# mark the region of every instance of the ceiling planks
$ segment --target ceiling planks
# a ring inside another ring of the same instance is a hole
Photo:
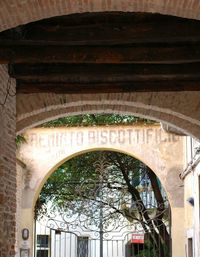
[[[2,46],[0,44],[0,63],[10,63],[15,64],[19,63],[36,64],[63,63],[70,64],[89,64],[87,63],[96,64],[128,64],[126,63],[135,64],[139,63],[146,64],[167,64],[190,63],[200,62],[200,41],[199,43],[195,43],[175,45],[160,45],[162,44],[152,45],[148,44],[145,46],[141,45],[121,46],[75,46],[48,46],[50,45],[42,46]]]
[[[79,14],[57,17],[28,24],[0,33],[0,64],[9,64],[9,75],[17,80],[17,93],[40,93],[44,92],[65,93],[87,93],[153,91],[183,91],[200,90],[200,22],[186,19],[155,14],[139,13],[114,13]]]

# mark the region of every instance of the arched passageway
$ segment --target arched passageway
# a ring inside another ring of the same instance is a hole
[[[2,48],[2,58],[4,62],[9,63],[9,75],[17,80],[17,132],[19,133],[26,129],[40,124],[45,121],[72,114],[109,112],[118,113],[127,113],[162,121],[199,139],[199,91],[194,91],[199,89],[199,36],[200,25],[199,21],[194,21],[161,15],[142,13],[125,13],[113,12],[101,13],[91,14],[77,14],[69,16],[58,17],[23,26],[1,35],[2,41],[9,42],[9,47]],[[16,42],[12,41],[14,35],[18,38]],[[21,45],[27,46],[24,53]],[[171,33],[175,29],[176,33]],[[160,27],[155,26],[159,23]],[[173,90],[177,90],[176,94]]]
[[[46,180],[55,170],[58,167],[67,160],[78,154],[90,151],[99,150],[112,150],[122,152],[136,157],[150,167],[160,179],[167,193],[171,205],[172,215],[172,236],[182,240],[183,234],[180,229],[184,225],[179,223],[184,221],[177,218],[183,213],[183,188],[179,179],[178,175],[184,164],[184,137],[176,136],[162,131],[159,126],[151,125],[147,126],[133,126],[107,127],[65,128],[49,129],[41,128],[29,130],[25,135],[27,139],[27,144],[22,145],[18,156],[26,165],[24,172],[25,174],[24,181],[22,205],[22,227],[29,227],[32,232],[32,222],[34,205],[41,189]],[[174,255],[178,256],[183,254],[184,247],[181,247],[181,244],[173,244],[173,251]]]
[[[199,101],[200,97],[199,92],[181,92],[177,93],[143,93],[127,95],[121,94],[95,96],[78,95],[74,96],[67,96],[51,94],[35,95],[17,95],[17,131],[20,132],[28,128],[50,119],[72,113],[81,113],[85,111],[100,112],[107,112],[130,113],[140,115],[167,122],[169,125],[173,125],[188,134],[200,139],[199,129],[200,115]],[[162,1],[129,1],[60,1],[36,1],[12,1],[0,3],[0,17],[1,31],[23,24],[37,20],[65,14],[85,12],[120,11],[127,12],[132,11],[155,12],[174,15],[182,17],[199,19],[199,10],[200,6],[198,1],[184,1],[180,0]],[[8,97],[4,107],[1,111],[1,121],[0,126],[1,140],[0,144],[2,155],[0,160],[2,169],[1,178],[2,186],[0,190],[0,204],[2,205],[1,212],[3,222],[0,228],[0,232],[2,236],[0,253],[3,255],[14,256],[15,233],[16,191],[15,147],[16,115],[15,81],[13,80],[11,85],[12,93]],[[1,85],[0,90],[2,103],[5,99],[7,88],[8,75],[6,66],[2,65],[0,67]],[[60,108],[60,104],[65,104],[65,98],[69,102],[69,106],[65,106],[65,108]],[[109,105],[102,103],[104,98],[109,102]],[[124,103],[122,108],[119,102],[121,98]],[[129,102],[126,107],[127,100]],[[154,109],[150,108],[154,105]],[[91,103],[94,99],[96,101]]]
[[[153,172],[143,163],[132,157],[121,153],[110,151],[94,151],[79,155],[69,160],[59,167],[48,179],[41,191],[36,206],[37,219],[36,222],[36,232],[37,238],[46,237],[52,242],[48,246],[52,257],[64,256],[66,245],[70,249],[67,256],[72,257],[76,256],[81,257],[91,256],[94,257],[129,256],[140,254],[146,250],[149,255],[155,254],[157,256],[169,256],[171,247],[170,230],[171,232],[170,209],[166,193],[162,187],[160,182]],[[142,237],[141,246],[133,244],[132,234]],[[74,232],[78,237],[70,236],[65,240],[66,233]],[[35,249],[38,254],[43,251],[42,244]],[[79,240],[85,236],[86,241],[84,247]],[[62,231],[60,236],[55,239],[59,229]],[[146,246],[150,240],[151,247]],[[139,220],[137,213],[141,216]]]

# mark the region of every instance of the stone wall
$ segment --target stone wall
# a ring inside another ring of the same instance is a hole
[[[14,256],[15,252],[15,224],[16,202],[16,171],[15,162],[16,158],[15,149],[15,132],[16,122],[15,118],[16,114],[15,89],[15,85],[14,81],[8,81],[8,76],[6,66],[0,66],[0,257]],[[5,103],[5,97],[8,92],[8,88],[9,84],[10,86],[9,94]]]

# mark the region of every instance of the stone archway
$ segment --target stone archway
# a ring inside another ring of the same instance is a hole
[[[148,12],[166,14],[184,17],[189,18],[199,19],[200,17],[199,11],[200,5],[198,1],[194,0],[189,0],[185,1],[179,0],[170,0],[166,1],[162,0],[153,1],[149,0],[134,0],[136,1],[128,0],[106,0],[95,0],[91,1],[85,0],[77,0],[69,1],[71,0],[47,1],[43,0],[39,1],[31,0],[18,0],[16,1],[12,0],[7,2],[2,2],[0,5],[0,31],[15,27],[19,25],[50,17],[63,15],[75,13],[92,12],[114,11],[131,12]]]
[[[68,128],[47,129],[41,128],[29,130],[26,134],[27,143],[21,147],[18,157],[26,164],[24,182],[24,188],[22,192],[22,201],[21,228],[27,227],[32,231],[33,210],[35,205],[36,200],[43,185],[46,180],[55,170],[59,166],[67,160],[82,153],[97,150],[112,150],[128,154],[134,156],[142,161],[150,167],[159,178],[167,193],[170,202],[172,213],[172,237],[181,242],[173,245],[173,255],[182,257],[184,248],[181,244],[183,233],[181,229],[183,229],[182,221],[178,218],[183,211],[183,189],[180,181],[178,175],[184,164],[184,137],[177,136],[163,132],[159,126],[155,125],[142,126],[138,125],[136,126],[102,127]]]

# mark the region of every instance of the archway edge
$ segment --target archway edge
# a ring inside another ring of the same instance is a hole
[[[184,137],[176,136],[165,132],[157,125],[146,125],[138,124],[133,126],[111,126],[67,128],[39,128],[28,130],[25,135],[27,143],[22,145],[18,154],[19,159],[26,163],[27,174],[24,197],[24,205],[27,208],[33,208],[34,204],[45,181],[53,172],[59,166],[66,161],[76,156],[86,152],[104,150],[121,152],[130,155],[143,162],[153,170],[160,180],[168,195],[169,200],[172,207],[183,207],[182,191],[179,187],[181,183],[178,176],[184,162]]]
[[[183,189],[181,186],[181,182],[178,176],[179,173],[184,161],[183,150],[184,141],[183,137],[173,136],[164,132],[166,136],[170,136],[170,140],[155,140],[154,135],[151,140],[145,140],[146,144],[145,145],[143,139],[135,141],[128,139],[129,144],[127,148],[127,139],[123,141],[115,140],[115,143],[111,140],[104,142],[98,140],[98,144],[95,140],[89,141],[89,143],[80,143],[76,136],[81,131],[86,131],[86,133],[81,136],[85,139],[84,135],[89,135],[88,132],[94,131],[97,127],[81,127],[77,128],[57,128],[63,130],[62,133],[67,130],[76,132],[74,143],[68,144],[66,142],[73,142],[68,136],[64,135],[64,137],[58,139],[54,129],[54,133],[56,140],[53,145],[46,137],[46,139],[40,136],[36,137],[37,132],[38,130],[39,135],[45,135],[47,130],[52,132],[52,129],[37,128],[26,132],[31,133],[31,137],[27,137],[27,144],[23,144],[19,150],[19,155],[26,164],[26,175],[23,193],[22,205],[23,217],[21,227],[28,227],[31,232],[33,231],[32,220],[35,203],[40,191],[46,180],[55,170],[59,166],[66,161],[74,157],[83,153],[98,150],[110,150],[124,153],[134,157],[142,161],[153,170],[160,180],[166,191],[172,210],[172,229],[174,235],[175,234],[177,222],[177,211],[179,215],[183,207]],[[155,128],[160,130],[159,125],[146,125],[145,129]],[[134,128],[131,126],[121,126],[121,130],[124,128]],[[113,134],[109,134],[109,139],[113,138]],[[145,126],[143,126],[140,131],[143,132]],[[120,138],[120,136],[115,134],[115,138]],[[51,156],[51,160],[47,159],[47,156]],[[65,149],[64,153],[59,150]],[[120,126],[116,126],[117,131]],[[105,127],[105,129],[109,130],[109,127]],[[136,131],[134,129],[132,137]],[[114,125],[111,130],[114,131]],[[102,126],[98,129],[102,130]],[[52,149],[51,153],[48,149]],[[123,138],[126,138],[126,133]],[[40,176],[43,171],[44,173]]]
[[[166,123],[167,124],[186,134],[194,137],[200,140],[200,134],[199,107],[200,92],[182,92],[180,93],[145,93],[119,94],[87,95],[64,95],[40,94],[38,98],[35,94],[26,97],[23,95],[18,97],[17,102],[18,107],[17,118],[17,134],[20,134],[30,128],[40,125],[45,122],[51,120],[66,116],[74,115],[78,115],[86,113],[102,113],[125,114],[138,116]],[[189,105],[191,108],[190,113],[187,109]]]
[[[171,198],[168,191],[167,190],[163,180],[159,174],[158,170],[154,170],[154,168],[152,168],[152,164],[148,162],[145,160],[145,162],[142,160],[140,156],[136,156],[135,153],[131,153],[128,151],[121,150],[121,149],[116,147],[114,148],[106,147],[104,148],[90,148],[77,152],[74,153],[61,160],[55,165],[49,169],[49,170],[43,178],[40,184],[37,188],[37,190],[34,195],[33,202],[33,209],[35,205],[35,204],[44,185],[47,180],[56,170],[58,168],[63,164],[68,161],[74,158],[87,153],[98,151],[111,151],[128,155],[139,160],[149,167],[156,175],[159,179],[165,191],[169,202],[171,207]]]
[[[51,17],[71,14],[89,12],[102,12],[111,11],[134,12],[147,12],[164,14],[171,15],[188,18],[196,19],[200,19],[200,3],[195,0],[188,0],[184,1],[180,0],[167,0],[169,1],[161,0],[154,1],[150,0],[134,0],[136,1],[128,0],[91,0],[93,1],[85,0],[56,0],[50,1],[42,0],[38,1],[34,0],[12,0],[7,2],[1,1],[0,6],[0,31],[1,31],[18,26],[24,24]]]

